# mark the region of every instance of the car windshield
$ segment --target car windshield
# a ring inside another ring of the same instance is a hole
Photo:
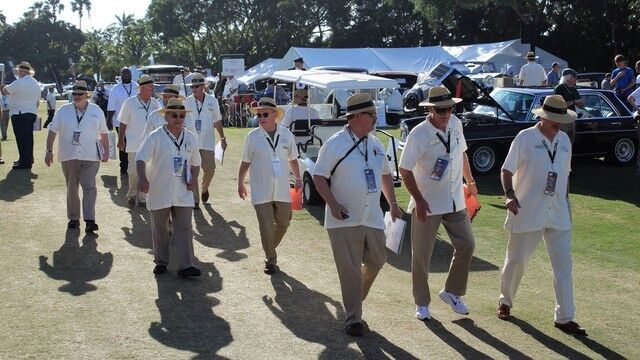
[[[502,111],[491,106],[483,105],[478,105],[473,111],[473,113],[484,115],[495,116],[497,111],[498,117],[503,120],[509,120],[513,119],[517,121],[525,121],[533,104],[535,96],[534,95],[518,92],[501,89],[492,91],[491,96],[502,108],[508,112],[508,115]]]

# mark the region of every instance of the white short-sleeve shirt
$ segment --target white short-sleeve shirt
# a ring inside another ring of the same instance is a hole
[[[293,106],[286,111],[280,125],[288,129],[289,129],[291,123],[296,120],[303,119],[319,119],[320,116],[317,110],[311,107],[305,106]]]
[[[383,145],[380,140],[371,134],[367,135],[365,151],[364,141],[359,144],[359,150],[355,149],[338,165],[332,177],[331,172],[335,165],[355,144],[346,127],[334,135],[324,143],[320,150],[316,164],[312,174],[331,179],[331,192],[338,202],[349,211],[349,218],[344,220],[334,218],[328,206],[325,207],[324,225],[326,229],[360,226],[365,226],[377,229],[385,229],[383,214],[380,205],[380,199],[382,187],[382,175],[390,174],[390,169]],[[369,193],[365,172],[367,165],[365,161],[365,154],[368,158],[368,168],[373,170],[377,191]]]
[[[76,160],[93,161],[99,161],[99,157],[97,145],[100,134],[106,134],[108,131],[104,115],[100,107],[92,103],[88,104],[84,114],[77,112],[73,103],[69,103],[62,106],[56,112],[51,123],[48,128],[51,132],[58,134],[58,161]],[[74,142],[74,134],[79,132],[79,135],[75,135],[78,141]],[[79,122],[77,118],[82,118]]]
[[[522,82],[522,86],[541,86],[543,81],[547,81],[547,77],[544,68],[539,64],[534,62],[530,62],[522,66],[521,71],[520,69],[519,77]]]
[[[299,156],[292,133],[284,127],[277,125],[273,140],[261,126],[251,131],[246,135],[243,150],[242,161],[250,164],[250,171],[251,201],[253,205],[257,205],[274,201],[281,202],[291,202],[288,177],[289,161],[294,160]],[[274,166],[279,166],[279,173],[275,173]],[[274,159],[277,159],[278,163],[274,165]]]
[[[47,92],[46,98],[47,106],[48,110],[55,110],[56,108],[56,100],[55,95],[51,92]]]
[[[119,118],[120,123],[127,125],[125,136],[127,141],[126,146],[126,153],[135,153],[141,144],[145,134],[145,129],[149,115],[154,111],[161,108],[161,105],[158,100],[152,97],[146,103],[136,95],[129,98],[124,102],[120,111]]]
[[[633,91],[630,95],[630,96],[634,98],[635,103],[637,107],[640,107],[640,87],[639,87]]]
[[[149,190],[146,203],[149,210],[158,210],[174,206],[181,207],[194,207],[193,191],[188,191],[184,175],[175,176],[174,169],[174,163],[177,158],[181,161],[187,160],[188,166],[201,166],[201,158],[198,150],[197,137],[192,133],[184,128],[177,140],[164,126],[154,130],[145,138],[136,155],[136,161],[141,160],[146,163],[146,173],[149,183]]]
[[[10,95],[9,103],[10,115],[25,113],[37,114],[38,113],[37,109],[41,93],[39,84],[31,75],[26,75],[5,86]]]
[[[200,149],[213,151],[215,148],[216,140],[214,124],[222,120],[222,118],[218,102],[213,96],[205,93],[204,101],[201,103],[195,99],[193,95],[186,98],[185,107],[190,110],[195,125],[195,129],[198,130],[198,126],[200,126],[200,131],[196,131],[199,141]]]
[[[504,229],[517,233],[537,231],[547,228],[551,228],[559,230],[571,230],[570,206],[567,194],[567,186],[570,169],[572,150],[570,140],[566,133],[560,131],[551,143],[535,126],[521,131],[513,141],[502,168],[507,170],[513,174],[513,190],[521,206],[517,216],[508,210]],[[546,195],[545,190],[549,170],[557,173],[556,187],[554,195]],[[544,143],[552,153],[557,143],[557,149],[553,165]]]
[[[446,132],[442,132],[431,124],[429,117],[412,129],[407,139],[401,158],[399,167],[413,172],[418,188],[429,205],[430,210],[428,214],[433,215],[452,213],[466,208],[463,186],[463,173],[464,153],[468,148],[464,137],[462,123],[456,116],[452,115],[448,123]],[[439,157],[446,160],[448,164],[439,181],[431,178],[432,173]],[[408,208],[409,213],[415,208],[415,199],[411,197]],[[438,136],[450,143],[450,150],[448,154],[446,147]]]
[[[135,81],[128,84],[124,84],[120,82],[111,88],[108,98],[107,111],[114,111],[114,114],[112,118],[114,128],[115,127],[119,127],[119,114],[123,103],[129,98],[138,94],[139,85]]]
[[[166,124],[165,115],[162,111],[162,108],[153,111],[149,116],[146,123],[144,132],[144,136],[146,136],[154,130]],[[187,113],[185,117],[184,127],[193,133],[195,133],[195,129],[193,120],[190,113]]]

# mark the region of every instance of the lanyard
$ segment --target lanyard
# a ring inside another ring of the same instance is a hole
[[[439,134],[441,133],[436,133],[436,135],[442,144],[445,146],[446,152],[448,155],[450,152],[450,133],[448,130],[447,135],[447,141],[445,142],[444,138]]]
[[[128,91],[124,84],[125,83],[121,83],[123,88],[124,88],[128,96],[131,96],[132,90],[132,83],[130,83],[130,86]]]
[[[367,168],[369,168],[368,163],[368,146],[367,141],[368,135],[366,135],[362,138],[364,138],[364,142],[365,152],[364,152],[360,149],[359,142],[361,141],[356,141],[356,140],[353,134],[350,129],[350,128],[347,127],[348,132],[351,138],[359,152],[364,156]]]
[[[554,164],[554,162],[557,150],[558,142],[555,143],[553,153],[550,150],[550,149],[544,140],[541,140],[543,144],[546,149],[548,155],[550,159],[552,164]]]
[[[198,108],[198,104],[199,102],[194,95],[194,99],[197,112],[198,116],[198,119],[200,119],[200,115],[202,110],[203,110],[204,106],[204,102],[206,99],[206,97],[203,98],[202,104],[203,105]]]
[[[140,98],[138,95],[138,100],[142,106],[145,110],[145,120],[147,120],[149,112],[150,103],[151,99],[148,100],[146,106]]]
[[[170,133],[165,125],[163,125],[163,128],[165,132],[170,139],[176,147],[178,150],[179,153],[181,148],[181,147],[184,141],[184,131],[181,132],[181,139],[179,143],[178,143],[176,138]]]
[[[280,134],[278,134],[275,141],[275,144],[272,142],[270,137],[268,136],[266,136],[266,138],[268,142],[274,153],[275,155],[276,148],[278,144],[279,140]]]
[[[80,125],[81,120],[82,120],[86,113],[87,108],[85,108],[85,110],[80,113],[83,115],[79,116],[78,113],[78,109],[74,104],[75,113],[78,125]]]

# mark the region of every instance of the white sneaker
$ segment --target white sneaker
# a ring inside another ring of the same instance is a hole
[[[417,306],[415,315],[417,319],[422,321],[427,320],[431,320],[432,318],[429,307],[427,306]]]
[[[443,289],[439,294],[439,297],[445,302],[450,305],[453,311],[459,314],[464,315],[469,315],[469,310],[467,306],[463,300],[462,297],[454,295],[448,292]]]

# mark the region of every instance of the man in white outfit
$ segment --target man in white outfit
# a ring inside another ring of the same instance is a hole
[[[541,65],[536,62],[537,57],[534,52],[528,52],[526,57],[527,61],[527,64],[523,65],[520,71],[519,76],[520,85],[525,87],[532,86],[543,86],[547,84],[547,77],[546,73],[544,69]]]

